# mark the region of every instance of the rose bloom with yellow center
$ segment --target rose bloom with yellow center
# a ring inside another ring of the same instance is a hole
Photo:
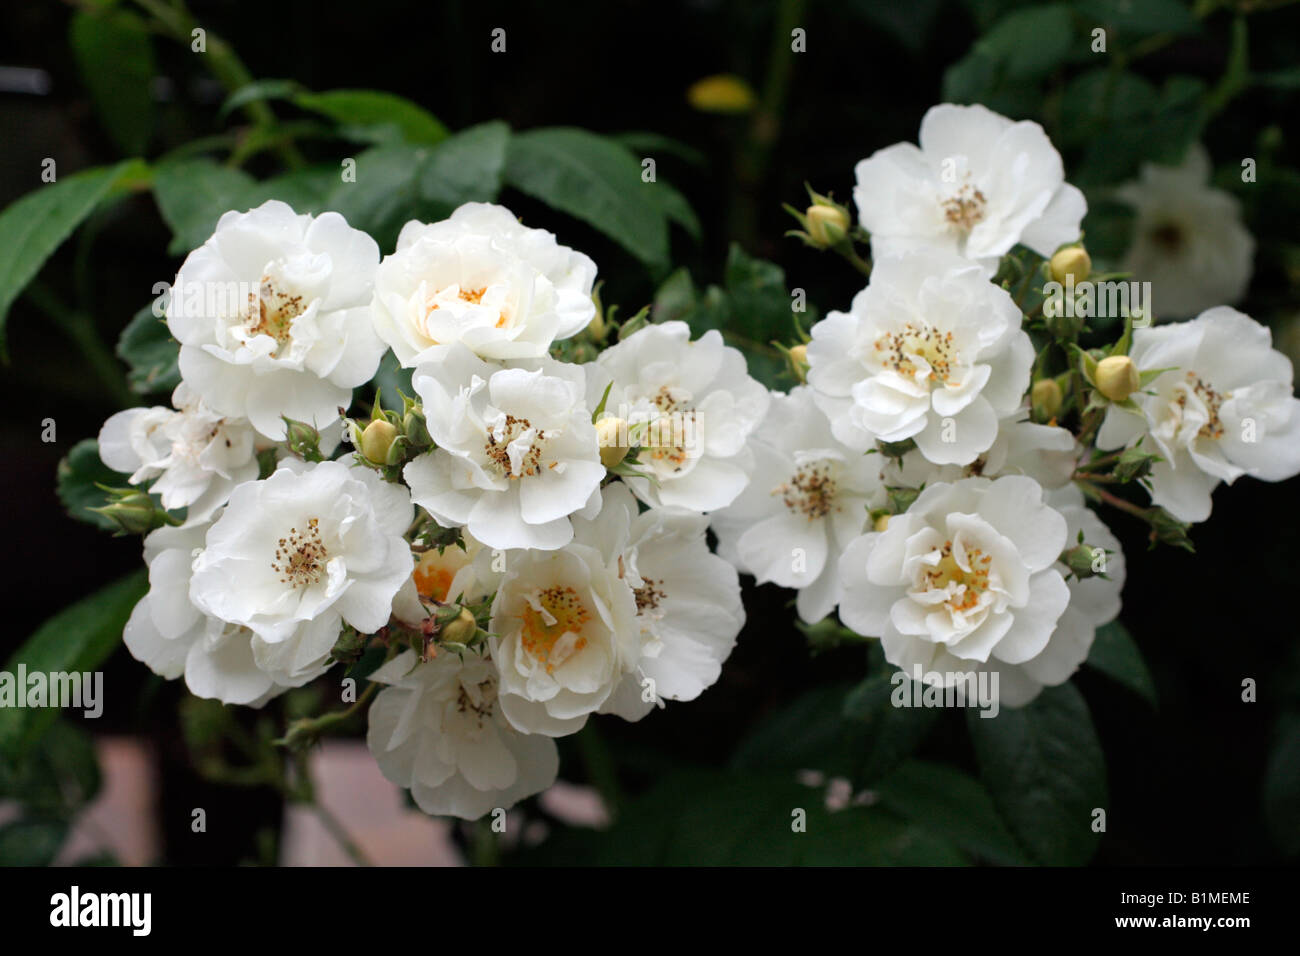
[[[500,671],[499,700],[504,717],[519,731],[557,737],[576,732],[610,697],[641,654],[635,592],[600,551],[586,544],[572,543],[561,550],[508,552],[506,570],[492,607],[490,648]]]
[[[288,640],[307,624],[336,638],[344,621],[362,633],[373,633],[389,622],[394,598],[411,575],[414,561],[403,535],[414,515],[408,492],[400,485],[384,481],[369,469],[333,460],[310,465],[288,458],[268,479],[244,483],[235,489],[224,512],[208,530],[203,549],[194,560],[189,598],[199,610],[219,620],[246,627],[269,644]]]
[[[283,416],[322,428],[337,420],[339,407],[350,405],[352,389],[373,378],[384,350],[370,320],[369,309],[379,247],[367,234],[351,228],[340,214],[328,212],[316,217],[298,214],[285,203],[273,200],[247,212],[226,212],[212,237],[186,258],[176,278],[167,312],[168,329],[180,343],[179,369],[188,388],[210,408],[226,418],[247,418],[262,436],[281,441],[285,435]]]
[[[979,105],[940,104],[930,109],[922,120],[918,145],[898,142],[857,163],[854,195],[862,227],[871,234],[873,257],[877,260],[923,247],[956,253],[977,264],[987,277],[993,275],[1001,257],[1019,243],[1048,258],[1060,245],[1077,240],[1087,205],[1081,191],[1064,181],[1063,161],[1039,124],[1029,121],[1014,122]]]
[[[559,244],[552,233],[523,226],[508,209],[493,204],[471,203],[460,206],[447,220],[431,224],[409,221],[400,233],[395,252],[383,260],[377,272],[372,312],[375,328],[403,366],[412,367],[427,361],[430,349],[459,342],[483,358],[498,360],[542,357],[555,340],[569,338],[585,328],[596,315],[591,294],[597,267],[587,256]]]
[[[1098,448],[1111,449],[1132,445],[1148,435],[1150,443],[1142,446],[1161,455],[1149,475],[1153,501],[1184,522],[1200,522],[1210,517],[1212,492],[1222,481],[1230,484],[1243,475],[1276,482],[1300,473],[1300,401],[1293,396],[1293,369],[1290,359],[1273,348],[1270,330],[1237,310],[1222,305],[1186,322],[1135,330],[1129,356],[1140,370],[1165,370],[1131,397],[1138,413],[1111,405],[1097,439]]]
[[[880,638],[886,661],[911,673],[915,664],[949,685],[960,675],[988,666],[1023,664],[1044,652],[1071,597],[1057,561],[1066,545],[1067,520],[1045,502],[1043,488],[1029,477],[1009,476],[996,479],[974,478],[928,486],[905,513],[892,516],[883,532],[867,533],[848,545],[839,565],[844,594],[840,607],[841,621],[857,633]]]
[[[1021,313],[1008,293],[989,282],[975,265],[950,252],[923,250],[876,262],[870,284],[854,298],[849,312],[833,312],[812,328],[812,340],[808,347],[808,382],[818,405],[828,417],[836,440],[862,452],[879,440],[893,443],[912,438],[923,456],[932,463],[966,465],[991,448],[998,436],[999,421],[1018,410],[1029,383],[1035,349],[1021,326]]]
[[[598,440],[585,399],[585,374],[579,366],[542,359],[509,368],[488,364],[460,344],[435,349],[436,359],[418,368],[412,380],[422,400],[435,449],[409,463],[403,471],[414,500],[445,527],[464,527],[488,548],[559,548],[573,538],[570,516],[592,502],[606,471],[600,460]]]

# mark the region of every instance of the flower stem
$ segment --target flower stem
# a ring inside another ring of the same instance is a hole
[[[321,802],[313,801],[310,806],[322,824],[353,862],[358,866],[369,867],[374,865],[338,819]]]
[[[589,720],[577,736],[577,741],[590,782],[600,794],[610,820],[614,820],[623,806],[623,795],[612,756],[594,721]]]
[[[1109,492],[1093,483],[1093,475],[1087,481],[1075,479],[1086,495],[1134,516],[1146,523],[1150,523],[1146,509]]]
[[[205,32],[205,55],[209,72],[231,93],[254,82],[254,78],[246,66],[227,42],[210,31]],[[181,0],[133,0],[136,4],[152,16],[158,25],[180,43],[189,46],[193,40],[193,31],[199,27],[197,21]],[[242,110],[256,126],[269,129],[277,126],[277,117],[263,100],[253,100],[243,105]],[[306,160],[291,141],[274,144],[275,149],[287,166],[294,169],[301,168]]]

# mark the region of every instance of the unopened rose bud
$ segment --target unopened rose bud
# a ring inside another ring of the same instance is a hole
[[[114,500],[105,506],[87,509],[102,516],[112,522],[117,528],[117,534],[146,534],[168,522],[166,514],[158,508],[148,494],[142,491],[119,491],[114,492]]]
[[[307,461],[318,462],[322,460],[319,448],[320,436],[319,431],[311,425],[305,422],[295,420],[282,416],[286,429],[286,444],[292,452]]]
[[[809,366],[807,356],[807,347],[803,344],[799,344],[790,348],[786,354],[793,373],[800,382],[805,382]]]
[[[363,431],[361,437],[360,450],[366,459],[377,464],[385,464],[388,452],[397,435],[397,428],[385,419],[378,419],[369,423]]]
[[[422,407],[415,406],[407,411],[403,419],[403,432],[410,443],[417,447],[422,447],[431,443],[432,439],[427,429],[427,425]]]
[[[627,456],[629,449],[627,442],[628,426],[626,420],[616,417],[606,417],[599,420],[595,425],[601,462],[607,468],[612,469],[622,462]]]
[[[1131,358],[1117,355],[1102,359],[1097,365],[1095,379],[1098,390],[1106,398],[1116,402],[1123,402],[1140,387],[1140,375]]]
[[[467,644],[472,640],[477,630],[477,623],[474,616],[467,608],[461,607],[457,616],[449,622],[442,625],[438,633],[440,640],[448,643]]]
[[[808,234],[816,245],[823,247],[829,247],[837,245],[845,239],[849,226],[849,219],[845,212],[837,206],[817,204],[808,207],[805,214]]]
[[[1097,576],[1105,576],[1105,550],[1091,547],[1082,543],[1062,553],[1061,560],[1078,579],[1085,579]]]
[[[1035,416],[1042,421],[1052,418],[1059,412],[1063,399],[1062,391],[1058,383],[1054,379],[1048,378],[1035,382],[1031,390],[1031,400]]]
[[[1067,278],[1072,276],[1074,285],[1083,282],[1088,278],[1091,268],[1091,259],[1086,250],[1080,246],[1072,246],[1060,250],[1053,255],[1050,261],[1050,269],[1053,279],[1059,283],[1063,284],[1067,283]]]

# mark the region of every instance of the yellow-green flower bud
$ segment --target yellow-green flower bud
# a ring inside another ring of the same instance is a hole
[[[601,462],[608,469],[614,468],[625,459],[629,451],[627,422],[623,419],[611,416],[600,419],[595,426],[597,435]]]
[[[377,464],[385,464],[389,449],[397,435],[397,428],[385,419],[378,419],[369,423],[362,432],[360,450],[366,459]]]
[[[808,234],[815,244],[821,247],[829,247],[837,245],[844,240],[850,224],[848,217],[842,209],[834,205],[815,204],[808,207],[805,214]]]
[[[1067,277],[1073,276],[1073,283],[1077,284],[1086,280],[1090,274],[1091,262],[1090,256],[1082,246],[1072,246],[1060,250],[1053,255],[1050,261],[1050,269],[1053,280],[1064,285],[1067,281]]]
[[[467,644],[472,640],[477,630],[477,624],[474,616],[469,609],[461,607],[458,615],[448,623],[443,625],[438,632],[438,637],[443,641],[448,643]]]
[[[1122,402],[1141,387],[1140,373],[1129,356],[1116,355],[1105,358],[1098,363],[1095,374],[1095,381],[1099,392],[1108,399],[1115,402]]]
[[[1041,420],[1049,420],[1059,412],[1063,399],[1062,391],[1058,383],[1053,378],[1044,378],[1034,383],[1031,390],[1031,401],[1035,416]]]

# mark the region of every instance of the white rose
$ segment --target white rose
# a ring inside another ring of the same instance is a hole
[[[635,592],[621,576],[617,562],[612,563],[595,547],[574,542],[557,551],[512,551],[491,611],[491,654],[500,669],[499,703],[507,720],[521,732],[560,736],[576,732],[610,697],[642,654]]]
[[[429,431],[437,448],[407,464],[403,474],[415,500],[443,526],[463,526],[488,548],[560,548],[573,537],[569,517],[591,500],[606,472],[600,461],[596,434],[585,399],[585,377],[582,367],[543,359],[526,368],[503,368],[483,362],[461,344],[433,349],[430,360],[418,368],[412,381],[424,404]]]
[[[1028,477],[1008,476],[996,479],[973,478],[926,487],[906,513],[893,516],[884,531],[868,533],[848,545],[840,565],[845,592],[839,607],[842,622],[859,634],[879,637],[886,661],[910,673],[914,666],[943,675],[945,685],[980,665],[1020,665],[1042,654],[1072,596],[1057,563],[1067,541],[1067,521],[1044,501],[1042,487]]]
[[[657,508],[641,512],[628,488],[617,482],[603,488],[601,512],[594,520],[576,521],[575,541],[596,548],[632,591],[636,608],[632,646],[638,649],[629,659],[623,679],[600,710],[637,721],[663,700],[693,700],[717,680],[745,619],[736,569],[709,550],[706,538],[708,517],[676,508]]]
[[[800,617],[811,624],[832,612],[842,596],[837,563],[844,547],[867,529],[870,510],[885,505],[886,491],[880,475],[884,462],[881,455],[852,450],[832,436],[829,422],[815,403],[810,388],[798,386],[787,395],[775,393],[767,418],[751,437],[750,446],[755,458],[755,478],[733,504],[712,514],[711,521],[719,542],[719,554],[761,583],[770,582],[798,590],[797,607]]]
[[[628,485],[640,499],[653,506],[674,506],[704,513],[732,503],[745,487],[754,463],[745,442],[766,413],[769,402],[768,390],[748,375],[743,354],[724,344],[720,333],[712,329],[692,343],[686,322],[672,321],[645,327],[598,355],[589,387],[589,401],[597,401],[612,381],[603,415],[628,421],[630,438],[641,444],[637,465],[655,478],[626,478]]]
[[[206,404],[223,416],[248,419],[261,434],[278,441],[286,435],[282,415],[323,428],[338,418],[338,407],[350,405],[351,390],[372,378],[385,348],[372,328],[369,306],[380,251],[371,237],[348,226],[340,214],[299,215],[283,202],[272,200],[248,212],[227,212],[219,221],[214,235],[187,257],[177,276],[167,314],[169,330],[181,344],[179,364],[183,379]]]
[[[188,524],[184,527],[162,527],[149,534],[144,541],[145,559],[149,567],[150,591],[135,606],[124,630],[124,642],[131,654],[160,676],[171,679],[183,676],[190,691],[198,697],[217,699],[228,704],[260,706],[289,687],[301,686],[326,672],[328,656],[338,637],[337,624],[323,618],[303,624],[287,639],[273,645],[240,624],[228,623],[205,613],[189,599],[194,556],[202,551],[209,524]]]
[[[1142,413],[1138,415],[1112,405],[1098,434],[1097,446],[1108,450],[1133,444],[1148,434],[1155,446],[1143,445],[1164,458],[1151,469],[1152,501],[1184,522],[1203,522],[1211,513],[1211,493],[1220,481],[1231,483],[1243,474],[1269,481],[1284,480],[1300,472],[1300,402],[1293,395],[1293,368],[1288,358],[1272,348],[1270,330],[1238,311],[1227,306],[1210,309],[1191,321],[1135,330],[1129,355],[1141,370],[1169,369],[1131,397]]]
[[[431,224],[409,221],[400,233],[395,253],[384,258],[376,275],[373,313],[375,328],[404,367],[424,363],[431,348],[459,342],[488,360],[544,357],[554,340],[569,338],[585,328],[596,314],[591,292],[597,268],[587,256],[558,244],[551,232],[524,227],[509,210],[492,204],[470,203],[459,207],[448,220]]]
[[[1029,383],[1034,354],[1032,343],[1021,327],[1021,314],[1008,293],[986,280],[977,267],[951,253],[928,250],[877,262],[869,285],[855,296],[849,313],[833,312],[813,327],[807,354],[814,397],[830,420],[835,437],[849,447],[865,451],[877,440],[899,442],[912,437],[926,459],[936,464],[969,464],[993,445],[999,430],[999,419],[1018,411]]]
[[[546,736],[521,734],[503,718],[497,696],[498,672],[492,661],[474,652],[442,654],[421,664],[409,650],[377,670],[369,679],[386,685],[369,708],[367,743],[385,777],[410,791],[417,805],[427,813],[476,819],[496,808],[506,809],[520,800],[550,786],[557,776],[558,756],[555,742]]]
[[[1157,315],[1179,319],[1223,303],[1235,303],[1244,295],[1253,271],[1254,240],[1241,221],[1240,204],[1231,194],[1210,187],[1210,159],[1201,144],[1193,144],[1181,165],[1170,168],[1144,163],[1138,181],[1119,186],[1116,196],[1136,209],[1134,237],[1123,264],[1124,271],[1133,273],[1135,279],[1151,282],[1152,306]]]
[[[857,164],[854,196],[863,228],[870,232],[875,259],[919,248],[938,248],[975,260],[989,277],[995,273],[999,259],[1019,242],[1046,258],[1061,245],[1078,239],[1087,204],[1080,190],[1064,182],[1063,162],[1039,124],[1028,121],[1014,122],[979,105],[961,106],[944,103],[931,108],[921,122],[920,148],[908,142],[885,147]]]
[[[309,465],[287,460],[269,478],[236,487],[223,514],[208,531],[203,552],[196,558],[189,594],[196,607],[221,620],[247,627],[271,645],[286,641],[307,626],[337,635],[344,621],[362,633],[373,633],[389,622],[394,596],[411,575],[414,562],[403,535],[415,514],[405,487],[381,480],[372,470],[332,461]]]
[[[209,408],[182,382],[172,396],[178,411],[161,407],[128,409],[111,416],[100,431],[98,440],[101,459],[110,467],[129,474],[131,485],[153,480],[150,491],[159,495],[163,507],[168,510],[188,508],[186,523],[205,522],[228,498],[235,485],[257,478],[259,470],[255,450],[256,433],[246,421],[225,418]]]

